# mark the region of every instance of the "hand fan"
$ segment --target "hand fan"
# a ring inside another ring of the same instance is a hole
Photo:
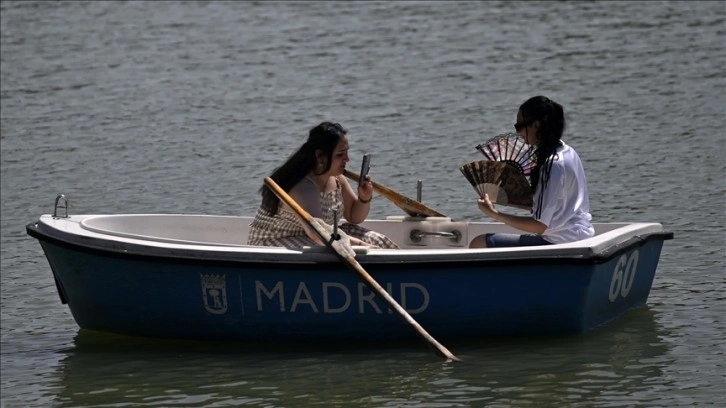
[[[481,197],[487,194],[492,202],[497,204],[527,209],[531,209],[533,202],[533,195],[527,178],[515,167],[505,162],[492,161],[488,160],[482,160],[466,164],[460,167],[460,170]]]
[[[531,189],[528,177],[534,167],[536,159],[534,147],[527,145],[517,134],[510,133],[497,136],[475,147],[488,159],[465,164],[459,169],[482,198],[487,193],[492,203],[526,209],[531,209],[533,202]]]
[[[475,146],[488,160],[504,162],[512,165],[519,169],[524,176],[529,177],[529,176],[536,163],[535,148],[525,143],[521,137],[514,133],[506,133],[495,137],[482,144]]]

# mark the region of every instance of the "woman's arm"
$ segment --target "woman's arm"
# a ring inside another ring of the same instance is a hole
[[[491,202],[487,194],[486,193],[484,198],[478,200],[478,206],[482,212],[494,220],[502,222],[512,227],[529,233],[542,234],[547,229],[547,225],[540,222],[529,216],[520,216],[498,212]]]
[[[365,220],[369,213],[373,191],[372,185],[370,181],[370,176],[366,176],[364,181],[358,188],[358,194],[355,193],[345,177],[338,176],[339,181],[341,182],[344,206],[344,216],[349,223],[356,224],[360,224]]]

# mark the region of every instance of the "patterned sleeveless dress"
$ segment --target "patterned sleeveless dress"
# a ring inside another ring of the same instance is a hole
[[[297,215],[281,208],[276,215],[271,215],[264,209],[260,207],[250,225],[248,245],[263,246],[277,246],[293,248],[300,248],[304,246],[313,246],[317,245],[313,240],[309,238],[298,220]],[[348,235],[359,239],[369,244],[384,248],[398,249],[398,245],[385,235],[348,222],[342,222],[343,206],[342,186],[336,178],[337,188],[333,191],[326,193],[320,192],[323,214],[322,219],[331,226],[334,221],[334,211],[337,210],[339,217],[339,229]]]

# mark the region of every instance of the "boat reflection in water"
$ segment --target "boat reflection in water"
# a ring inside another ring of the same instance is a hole
[[[663,369],[668,365],[667,346],[660,339],[668,337],[650,309],[646,307],[632,312],[612,323],[580,335],[551,335],[531,337],[492,337],[478,340],[454,341],[449,344],[464,362],[449,364],[431,360],[427,351],[403,342],[364,348],[361,344],[331,343],[317,345],[300,345],[291,338],[288,344],[247,345],[231,342],[183,341],[138,338],[81,330],[76,335],[73,348],[67,351],[58,374],[59,388],[53,398],[64,406],[83,406],[100,403],[139,406],[153,402],[161,406],[251,405],[256,406],[308,406],[338,401],[347,406],[380,406],[411,403],[438,405],[481,406],[485,404],[560,406],[582,401],[622,402],[634,394],[655,401],[664,396],[648,395],[663,381]]]

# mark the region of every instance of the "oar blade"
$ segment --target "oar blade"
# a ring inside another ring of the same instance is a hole
[[[372,185],[375,192],[384,197],[400,208],[409,215],[415,217],[446,217],[445,215],[432,208],[431,208],[420,202],[412,199],[390,188],[373,181]],[[346,169],[343,174],[351,180],[358,180],[360,176],[356,173]]]

